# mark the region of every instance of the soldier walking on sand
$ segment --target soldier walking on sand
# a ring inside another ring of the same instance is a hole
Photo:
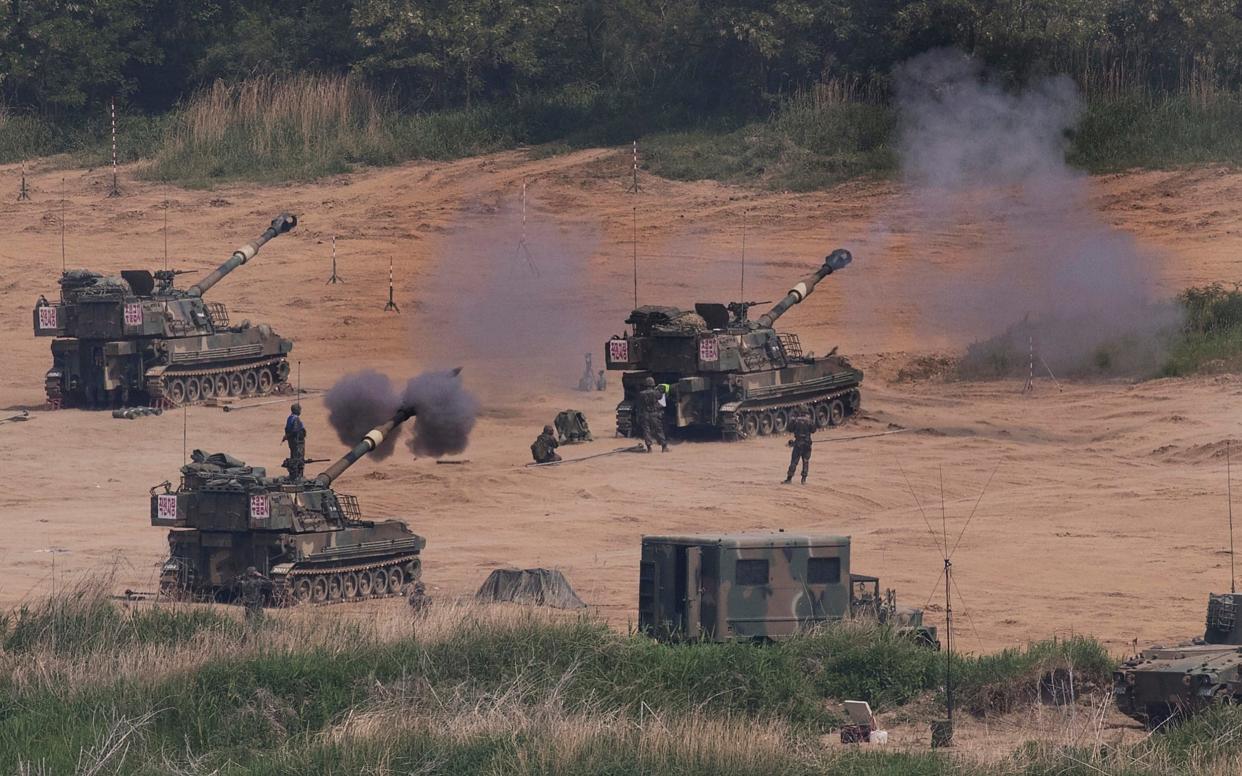
[[[554,428],[550,425],[545,425],[542,432],[531,446],[532,455],[535,463],[540,464],[558,462],[562,460],[561,456],[555,452],[559,445]]]
[[[300,417],[301,407],[299,403],[294,403],[291,407],[291,413],[288,417],[285,426],[285,432],[281,442],[288,442],[289,452],[287,467],[291,479],[302,479],[305,461],[305,444],[306,432],[305,427]]]
[[[790,422],[789,429],[793,436],[789,443],[792,449],[790,462],[786,477],[782,484],[790,484],[800,459],[801,461],[801,483],[806,485],[812,448],[812,434],[815,429],[814,423],[808,410],[804,407],[799,407]]]
[[[639,395],[639,423],[647,454],[651,452],[653,441],[658,441],[661,447],[662,452],[669,452],[663,424],[663,418],[665,402],[665,394],[656,386],[653,378],[649,376],[644,381],[644,389]]]

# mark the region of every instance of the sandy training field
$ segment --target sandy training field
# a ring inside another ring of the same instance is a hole
[[[183,191],[125,179],[123,198],[109,199],[102,171],[35,169],[32,202],[16,203],[17,167],[0,169],[4,239],[0,243],[0,408],[32,410],[30,422],[0,424],[0,499],[6,541],[0,543],[0,606],[8,607],[85,572],[111,571],[116,589],[153,590],[166,533],[149,525],[147,489],[178,476],[186,424],[189,449],[224,451],[275,471],[282,458],[283,403],[230,414],[204,407],[126,422],[103,412],[40,412],[50,342],[31,336],[31,308],[40,293],[54,298],[60,268],[59,187],[66,178],[66,265],[107,271],[163,265],[163,198],[170,198],[169,266],[204,274],[287,209],[301,224],[211,291],[237,321],[267,322],[293,340],[304,388],[325,389],[346,372],[372,366],[400,376],[457,364],[485,407],[463,465],[445,466],[401,452],[382,462],[362,461],[338,482],[372,517],[399,516],[427,540],[424,577],[434,596],[468,595],[498,566],[559,567],[586,601],[621,629],[635,620],[640,535],[778,529],[852,534],[855,571],[878,575],[906,605],[931,605],[930,620],[943,620],[937,583],[943,562],[932,533],[962,539],[954,556],[960,647],[976,652],[1059,634],[1092,633],[1114,649],[1201,632],[1207,594],[1230,585],[1223,448],[1235,436],[1242,381],[1230,377],[1056,385],[1044,378],[1027,394],[1020,383],[898,382],[897,373],[914,355],[958,348],[979,332],[954,324],[951,280],[985,276],[995,264],[979,241],[988,221],[929,233],[900,228],[909,202],[897,183],[854,183],[816,194],[785,194],[647,179],[637,197],[626,193],[628,155],[597,149],[537,160],[515,153],[444,164],[413,164],[299,186]],[[570,458],[620,447],[611,434],[620,375],[603,394],[573,391],[587,350],[601,363],[603,341],[621,330],[634,298],[632,234],[638,233],[638,301],[674,305],[735,299],[743,292],[740,253],[743,218],[746,226],[745,296],[773,301],[836,246],[853,248],[857,261],[780,322],[817,353],[837,345],[866,371],[862,418],[819,438],[807,487],[778,485],[789,457],[784,439],[676,444],[668,455],[620,455],[538,470],[524,468],[535,434],[562,408],[585,410],[598,439],[563,451]],[[1111,176],[1092,180],[1090,202],[1104,220],[1162,256],[1154,283],[1167,296],[1190,284],[1241,278],[1242,174],[1201,170]],[[318,399],[304,400],[309,456],[332,459],[343,453]],[[384,311],[389,260],[395,267],[398,314]],[[334,234],[343,284],[326,285]],[[907,433],[849,441],[839,437],[896,429]],[[519,195],[525,181],[529,199],[524,233]],[[395,601],[364,605],[362,611],[405,605]]]

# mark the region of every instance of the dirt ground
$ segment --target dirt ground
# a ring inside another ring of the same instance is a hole
[[[282,458],[283,403],[230,414],[204,407],[126,422],[104,412],[40,411],[50,342],[32,337],[31,308],[40,293],[55,297],[60,266],[59,189],[66,188],[66,265],[110,271],[163,264],[163,201],[169,197],[169,266],[203,274],[286,209],[302,222],[212,291],[237,320],[265,321],[293,340],[304,388],[325,388],[345,372],[373,366],[401,376],[457,364],[486,406],[461,466],[413,459],[403,450],[385,461],[362,461],[339,481],[371,517],[398,516],[427,538],[424,576],[435,596],[468,595],[498,566],[559,567],[586,601],[620,628],[634,622],[640,535],[778,529],[852,534],[855,571],[878,575],[908,605],[930,605],[929,619],[942,620],[941,556],[931,533],[962,538],[953,559],[962,649],[981,652],[1058,634],[1093,633],[1119,654],[1139,644],[1200,633],[1207,594],[1230,585],[1223,443],[1234,437],[1242,380],[1232,376],[1055,386],[1044,378],[1026,395],[1020,383],[900,383],[894,378],[912,356],[962,347],[969,333],[935,326],[937,298],[912,293],[923,274],[987,271],[973,238],[986,224],[932,234],[907,233],[868,256],[875,221],[901,222],[905,203],[898,183],[854,183],[816,194],[767,193],[707,183],[683,184],[647,178],[639,195],[626,194],[628,155],[615,150],[590,150],[537,160],[518,152],[441,164],[411,164],[304,185],[188,191],[138,181],[122,169],[123,197],[107,199],[107,173],[36,165],[32,201],[17,203],[18,167],[1,167],[0,408],[31,408],[30,422],[0,424],[0,606],[7,607],[86,572],[110,571],[115,589],[152,590],[166,532],[148,525],[148,488],[178,475],[186,427],[189,449],[222,450],[275,470]],[[857,247],[855,262],[782,320],[812,351],[838,346],[866,370],[863,416],[816,447],[810,485],[780,486],[788,455],[784,439],[676,444],[668,455],[618,455],[540,471],[524,468],[534,436],[559,408],[582,408],[596,430],[597,441],[564,451],[569,458],[619,447],[611,432],[619,378],[603,394],[573,391],[587,349],[601,362],[605,337],[620,330],[633,301],[633,235],[638,237],[639,301],[679,305],[737,298],[744,222],[747,296],[773,301],[835,246]],[[1213,169],[1105,176],[1092,181],[1092,203],[1106,220],[1164,254],[1157,286],[1170,294],[1190,284],[1242,278],[1242,174]],[[491,320],[471,294],[523,291],[554,288],[557,300],[533,294],[510,320]],[[308,454],[326,459],[343,453],[318,400],[307,399]],[[394,263],[399,314],[383,311],[389,260]],[[520,251],[522,184],[528,189],[529,262]],[[333,234],[344,284],[327,285]],[[911,432],[851,441],[834,438],[897,428]],[[404,605],[396,601],[368,605],[363,612]]]

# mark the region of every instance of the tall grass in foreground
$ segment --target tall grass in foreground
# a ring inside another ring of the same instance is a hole
[[[838,700],[865,697],[882,710],[935,699],[944,659],[886,628],[845,622],[776,645],[714,644],[672,646],[618,634],[590,618],[560,616],[512,607],[444,604],[417,618],[401,610],[352,618],[344,607],[271,613],[258,623],[245,623],[229,608],[145,605],[122,607],[102,597],[96,584],[29,606],[0,622],[0,772],[15,772],[31,762],[62,773],[106,752],[124,752],[124,770],[181,770],[250,773],[356,772],[364,762],[414,768],[440,761],[451,772],[712,772],[809,773],[824,764],[817,736],[836,727]],[[1074,671],[1082,689],[1106,680],[1111,663],[1096,642],[1078,640],[1040,644],[987,657],[958,657],[962,707],[987,715],[1037,700],[1042,676],[1051,671]]]

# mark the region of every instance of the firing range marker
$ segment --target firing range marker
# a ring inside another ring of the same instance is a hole
[[[29,189],[26,177],[25,164],[24,159],[21,163],[21,176],[19,190],[17,201],[29,201],[30,199]]]
[[[384,311],[391,311],[400,313],[399,308],[395,302],[394,297],[393,268],[393,260],[390,255],[389,279],[388,290],[388,300],[384,307]]]
[[[344,280],[337,274],[337,262],[336,235],[334,234],[331,239],[331,250],[332,270],[330,278],[325,283],[330,284],[344,283]],[[391,276],[390,278],[390,301],[391,299]]]

